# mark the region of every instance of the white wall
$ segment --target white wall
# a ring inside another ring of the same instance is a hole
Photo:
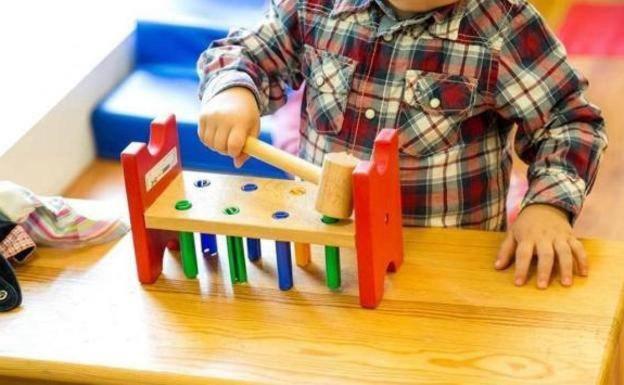
[[[133,53],[134,41],[133,36],[128,36],[117,48],[111,47],[112,52],[80,82],[18,141],[0,157],[0,179],[7,179],[24,186],[38,194],[47,195],[60,194],[95,159],[95,152],[92,133],[90,126],[90,115],[96,103],[129,73],[133,65]]]

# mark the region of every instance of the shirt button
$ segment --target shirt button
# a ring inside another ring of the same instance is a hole
[[[393,34],[389,33],[388,33],[384,35],[383,36],[383,40],[387,42],[391,42],[393,39]]]
[[[325,80],[323,76],[321,75],[320,75],[316,77],[315,80],[316,85],[320,87],[321,86],[325,83]]]
[[[429,104],[431,108],[436,109],[439,107],[440,107],[441,103],[440,99],[436,98],[432,98]]]
[[[371,120],[375,118],[376,114],[375,110],[371,109],[367,109],[365,113],[365,117],[369,120]]]

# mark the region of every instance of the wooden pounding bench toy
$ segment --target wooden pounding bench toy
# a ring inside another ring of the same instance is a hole
[[[389,271],[397,271],[403,260],[403,248],[398,157],[398,140],[395,130],[382,130],[376,138],[370,161],[351,162],[345,154],[327,154],[322,169],[305,161],[250,138],[244,148],[245,152],[300,177],[303,181],[273,179],[182,171],[176,119],[172,115],[152,122],[149,143],[131,143],[121,154],[139,281],[145,284],[154,283],[161,274],[165,248],[180,249],[183,271],[188,278],[195,278],[198,272],[194,233],[200,233],[202,253],[217,254],[216,234],[225,235],[231,283],[247,282],[245,250],[242,237],[247,237],[247,258],[253,263],[261,258],[260,239],[275,240],[279,286],[282,291],[293,288],[291,246],[294,242],[296,264],[303,267],[310,263],[310,244],[325,245],[327,286],[331,289],[340,288],[340,247],[356,249],[360,305],[367,308],[376,308],[383,296],[385,275]]]

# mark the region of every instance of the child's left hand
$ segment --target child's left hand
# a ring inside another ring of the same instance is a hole
[[[554,264],[556,259],[559,265],[561,284],[565,286],[571,286],[573,282],[573,275],[575,270],[580,276],[588,276],[588,262],[582,243],[573,235],[572,228],[565,212],[553,206],[541,204],[534,204],[526,207],[521,211],[516,221],[511,227],[506,238],[501,245],[495,265],[496,269],[501,270],[506,269],[511,264],[515,257],[515,284],[520,287],[526,283],[530,266],[534,255],[538,257],[537,276],[537,286],[542,289],[546,289],[549,285]]]

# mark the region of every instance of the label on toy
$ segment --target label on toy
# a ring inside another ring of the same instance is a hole
[[[151,169],[146,173],[145,178],[145,183],[147,191],[151,190],[178,162],[177,152],[177,148],[174,148],[164,157]]]

